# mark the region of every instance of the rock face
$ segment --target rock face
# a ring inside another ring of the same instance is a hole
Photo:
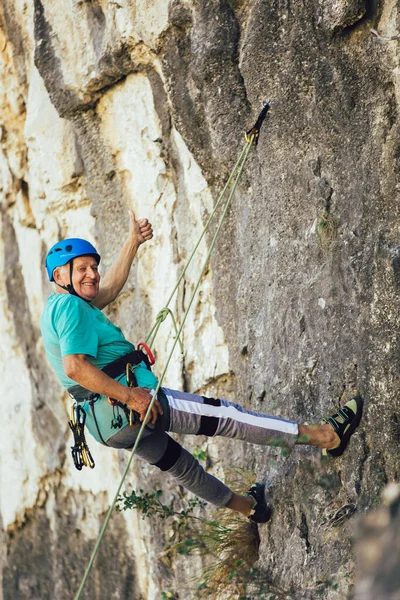
[[[384,489],[383,496],[385,506],[371,512],[361,520],[358,528],[357,551],[359,563],[356,600],[371,600],[377,598],[384,600],[394,600],[399,597],[400,581],[398,565],[398,554],[395,549],[399,548],[399,523],[400,489],[398,485],[391,483]]]
[[[84,1],[4,0],[0,6],[0,259],[2,263],[0,282],[0,376],[3,401],[0,474],[0,586],[4,600],[66,598],[75,594],[104,516],[114,494],[126,456],[90,443],[98,467],[89,473],[75,473],[69,456],[70,437],[66,420],[67,402],[45,359],[39,331],[40,314],[50,290],[42,264],[48,248],[61,237],[83,236],[97,244],[106,270],[117,255],[127,228],[127,208],[150,218],[156,233],[154,241],[142,248],[126,288],[108,313],[132,341],[142,339],[167,297],[243,144],[242,132],[253,124],[266,97],[272,100],[273,110],[252,153],[184,335],[185,355],[176,357],[166,379],[169,385],[237,400],[247,407],[304,422],[316,422],[358,390],[367,400],[363,424],[343,459],[321,461],[315,451],[297,447],[288,458],[274,450],[221,440],[185,440],[188,449],[201,444],[215,473],[223,477],[232,465],[254,470],[258,479],[269,481],[276,509],[271,525],[260,529],[260,567],[265,579],[299,599],[323,597],[329,600],[352,598],[354,581],[353,516],[374,506],[385,483],[399,478],[399,316],[400,258],[399,181],[400,159],[398,106],[400,98],[398,41],[377,38],[370,29],[395,37],[399,19],[396,1],[309,0],[297,3],[260,0]],[[163,592],[196,599],[197,591],[183,586],[198,565],[195,558],[167,565],[160,558],[168,533],[168,524],[144,522],[134,513],[115,514],[82,598],[160,598]],[[135,462],[126,487],[164,488],[165,497],[186,504],[177,491],[156,469]],[[172,309],[181,316],[207,248],[205,242]],[[173,341],[173,330],[165,323],[157,342],[159,370]]]

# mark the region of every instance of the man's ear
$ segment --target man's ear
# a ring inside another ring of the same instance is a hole
[[[58,284],[65,285],[64,279],[63,277],[65,269],[62,268],[62,267],[58,267],[53,271],[53,275],[54,281]]]
[[[60,283],[60,277],[59,268],[55,268],[53,272],[53,278],[56,283]]]

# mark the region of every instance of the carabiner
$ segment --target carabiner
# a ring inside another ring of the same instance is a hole
[[[130,409],[129,419],[129,423],[130,427],[134,428],[140,425],[139,414],[138,412],[133,410],[134,409]]]
[[[76,423],[81,429],[84,427],[86,419],[86,413],[82,407],[78,404],[76,405],[75,412]]]
[[[84,430],[86,418],[86,411],[78,404],[73,404],[70,409],[70,418],[68,424],[73,434],[74,440],[74,446],[71,447],[71,451],[74,464],[77,470],[81,471],[84,465],[94,469],[95,464],[89,449],[86,443]]]
[[[155,358],[152,352],[146,343],[142,342],[140,342],[137,347],[138,351],[144,352],[144,354],[146,354],[149,361],[150,366],[154,365],[155,363]]]
[[[82,457],[80,449],[76,446],[72,447],[71,446],[72,459],[73,457],[74,464],[77,470],[82,470],[83,464]]]

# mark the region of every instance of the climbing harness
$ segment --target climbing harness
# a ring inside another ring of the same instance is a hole
[[[70,410],[70,419],[68,423],[72,431],[74,438],[74,446],[71,448],[72,456],[75,466],[78,470],[82,470],[83,466],[94,468],[95,464],[86,441],[84,431],[86,416],[86,414],[82,407],[78,404],[74,404]]]
[[[183,353],[181,335],[183,328],[206,269],[223,223],[231,203],[233,196],[242,174],[252,147],[257,145],[261,126],[270,108],[270,101],[267,99],[255,124],[245,135],[245,144],[239,157],[231,172],[227,181],[208,219],[198,240],[181,273],[165,306],[158,314],[154,324],[142,345],[146,351],[150,350],[150,355],[154,341],[162,322],[170,315],[172,319],[175,331],[175,338],[147,411],[142,423],[118,487],[113,501],[108,511],[94,548],[82,579],[81,583],[74,600],[79,600],[99,549],[101,541],[106,530],[116,503],[129,470],[149,417],[178,342]],[[203,238],[208,230],[212,220],[226,194],[232,182],[232,185],[225,203],[222,213],[211,242],[199,276],[184,313],[179,328],[170,307],[168,307],[177,290]]]
[[[133,369],[140,365],[143,362],[150,371],[150,362],[148,357],[142,350],[135,350],[116,359],[101,369],[105,374],[114,379],[126,372],[126,367],[127,363],[131,364]],[[75,384],[67,389],[68,393],[78,402],[82,402],[86,400],[90,400],[98,396],[98,394],[92,392],[82,386]]]
[[[96,427],[99,438],[104,446],[110,446],[102,435],[96,414],[96,403],[100,396],[77,384],[68,388],[69,394],[75,401],[71,408],[71,415],[76,413],[80,418],[73,421],[72,416],[69,422],[70,427],[74,434],[75,444],[72,450],[75,467],[79,470],[87,464],[79,459],[79,445],[75,436],[81,436],[84,440],[84,431],[86,414],[83,408],[79,404],[84,402],[88,402],[93,420]],[[138,349],[119,358],[105,366],[102,371],[110,377],[114,378],[125,373],[127,381],[128,387],[136,387],[137,383],[134,372],[137,367],[144,364],[147,369],[151,371],[151,366],[155,361],[154,357],[151,351],[145,343],[141,342],[138,346]],[[131,427],[137,427],[140,423],[139,416],[137,412],[130,409],[123,403],[113,398],[108,398],[109,403],[113,406],[113,415],[111,421],[111,427],[114,429],[120,429],[123,424],[123,420],[119,410],[123,410],[128,421]]]

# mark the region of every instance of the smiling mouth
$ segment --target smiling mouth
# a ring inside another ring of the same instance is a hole
[[[88,287],[94,287],[92,288],[96,287],[97,284],[93,283],[84,283],[80,285],[83,285],[81,286]]]

